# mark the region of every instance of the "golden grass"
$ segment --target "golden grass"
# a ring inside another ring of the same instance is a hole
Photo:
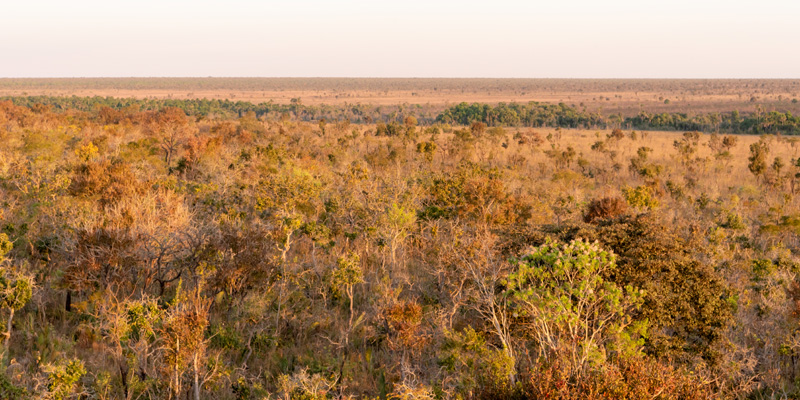
[[[791,100],[800,98],[800,81],[794,80],[612,80],[516,79],[403,79],[327,78],[81,78],[77,79],[0,79],[0,96],[46,95],[51,96],[101,96],[170,99],[192,99],[199,98],[287,104],[294,98],[300,98],[306,105],[361,103],[380,105],[413,104],[427,104],[441,107],[462,102],[483,102],[487,103],[535,101],[553,103],[564,103],[604,114],[635,114],[642,110],[650,112],[728,112],[734,110],[753,112],[758,106],[767,111],[774,109],[800,113],[800,102],[794,104]]]

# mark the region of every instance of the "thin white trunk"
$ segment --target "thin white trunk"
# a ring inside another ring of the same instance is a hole
[[[194,394],[195,400],[200,400],[200,392],[199,373],[198,358],[198,354],[196,354],[195,353],[193,362],[194,366]]]
[[[6,357],[9,352],[10,341],[12,328],[12,322],[15,311],[13,308],[9,308],[9,317],[8,317],[4,343],[2,351],[0,354],[0,364],[5,365],[5,361]]]

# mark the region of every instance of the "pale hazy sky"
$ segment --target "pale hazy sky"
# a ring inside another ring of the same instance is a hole
[[[665,0],[441,1],[295,0],[291,1],[217,0],[0,0],[0,77],[203,76],[464,77],[665,78],[800,78],[800,0]]]

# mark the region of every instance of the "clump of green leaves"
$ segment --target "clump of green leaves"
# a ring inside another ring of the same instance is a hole
[[[48,376],[48,384],[47,388],[49,397],[56,400],[60,400],[68,398],[75,393],[77,384],[81,377],[86,374],[86,370],[82,361],[77,359],[73,359],[65,363],[52,367]]]
[[[11,336],[10,328],[15,312],[20,310],[26,305],[33,295],[34,283],[33,278],[18,271],[0,266],[0,308],[7,310],[7,324],[9,331],[5,332],[5,336],[0,356],[0,360],[4,366],[6,358]],[[0,233],[0,263],[5,262],[5,256],[12,250],[13,245],[5,233]]]
[[[87,162],[94,158],[99,154],[99,150],[97,146],[95,146],[93,142],[89,142],[85,145],[77,148],[75,151],[76,156],[83,162]]]
[[[659,202],[652,187],[644,185],[642,185],[635,187],[629,187],[623,188],[623,193],[627,202],[631,207],[639,209],[648,210],[658,207]]]
[[[17,311],[23,307],[29,301],[32,296],[33,290],[33,279],[27,276],[11,273],[0,268],[0,304],[4,308]]]
[[[741,216],[737,213],[733,212],[729,212],[725,214],[724,219],[719,225],[724,228],[735,230],[742,230],[746,228],[744,221]]]
[[[642,305],[642,292],[629,285],[623,288],[603,277],[616,268],[616,255],[602,249],[598,244],[577,240],[564,244],[549,241],[535,248],[516,262],[514,270],[507,278],[503,295],[509,302],[515,317],[523,321],[529,328],[527,333],[539,344],[539,356],[550,362],[557,359],[565,363],[572,374],[579,376],[590,366],[597,366],[613,355],[636,353],[643,344],[641,336],[646,330],[646,323],[634,323],[631,313]]]
[[[425,141],[417,143],[416,148],[417,153],[422,154],[428,162],[432,162],[434,154],[437,148],[436,142],[430,141]]]
[[[515,374],[514,359],[510,357],[502,349],[495,349],[486,343],[485,338],[471,327],[467,327],[462,332],[452,331],[446,331],[438,363],[454,379],[448,383],[451,389],[461,394],[466,395],[479,389],[494,388],[501,389],[509,384],[509,377]]]

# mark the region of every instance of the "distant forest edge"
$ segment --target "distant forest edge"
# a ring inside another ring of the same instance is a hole
[[[406,104],[391,106],[379,106],[368,104],[320,105],[304,105],[300,99],[293,99],[289,105],[266,102],[256,104],[244,101],[193,99],[186,100],[172,99],[147,99],[103,97],[1,96],[0,101],[10,101],[17,105],[33,108],[48,107],[56,111],[75,110],[99,114],[104,107],[122,111],[158,110],[169,107],[181,108],[189,115],[201,117],[215,116],[229,118],[253,113],[257,116],[277,117],[294,115],[298,119],[306,121],[327,120],[348,120],[354,123],[370,123],[383,122],[389,124],[401,123],[410,115],[423,124],[441,123],[467,125],[480,121],[490,126],[556,127],[593,129],[616,128],[651,130],[699,131],[751,134],[800,134],[800,119],[789,112],[760,110],[747,114],[736,111],[691,114],[683,113],[650,113],[643,111],[633,116],[625,116],[618,114],[606,115],[579,110],[563,103],[555,104],[534,102],[522,103],[501,103],[494,105],[479,103],[461,103],[442,110],[430,105]]]

